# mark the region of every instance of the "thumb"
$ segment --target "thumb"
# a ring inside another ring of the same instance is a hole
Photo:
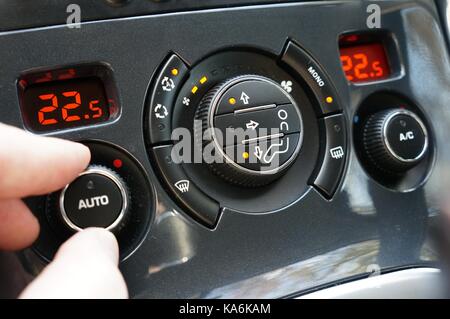
[[[127,298],[128,294],[125,282],[118,268],[119,251],[117,241],[112,233],[100,228],[90,228],[76,234],[63,244],[58,251],[54,260],[43,271],[22,293],[20,298],[37,298],[41,299],[54,298]]]

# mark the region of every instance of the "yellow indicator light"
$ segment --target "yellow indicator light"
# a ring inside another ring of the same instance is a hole
[[[177,76],[179,72],[177,68],[173,68],[171,71],[171,74],[175,76]]]
[[[230,102],[228,103],[232,105],[236,104],[236,99],[232,97],[230,98],[229,98],[228,102]]]
[[[326,102],[330,104],[333,102],[333,98],[331,96],[327,96],[329,97],[326,97]]]
[[[204,76],[200,79],[200,84],[205,84],[203,83],[207,82],[207,78],[208,77]]]
[[[244,159],[248,159],[249,157],[249,153],[248,152],[244,152],[243,151],[242,156]]]
[[[195,86],[191,89],[192,94],[195,94],[197,92],[198,88],[199,87]]]

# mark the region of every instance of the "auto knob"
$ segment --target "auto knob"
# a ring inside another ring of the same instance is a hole
[[[255,187],[268,184],[283,175],[296,158],[301,147],[302,141],[302,123],[301,114],[295,101],[279,84],[268,78],[257,75],[242,75],[227,80],[217,85],[207,92],[200,102],[195,117],[198,121],[195,129],[197,145],[201,145],[207,149],[212,149],[212,159],[206,161],[211,169],[218,175],[230,183],[246,187]]]
[[[426,127],[420,117],[413,112],[405,109],[395,108],[378,112],[370,116],[365,124],[363,134],[363,143],[365,152],[368,157],[376,167],[382,170],[398,174],[402,174],[420,163],[427,153],[429,143],[429,139]]]
[[[64,224],[69,228],[73,230],[78,231],[88,227],[99,227],[114,231],[120,229],[125,220],[130,206],[130,201],[129,192],[125,183],[121,177],[113,170],[103,166],[97,165],[91,165],[73,181],[65,186],[59,195],[58,206],[61,218]]]

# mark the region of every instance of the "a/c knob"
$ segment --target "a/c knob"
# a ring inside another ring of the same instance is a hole
[[[388,109],[374,114],[370,116],[366,123],[364,128],[363,139],[365,151],[370,160],[379,168],[383,170],[395,173],[403,173],[420,163],[428,151],[429,139],[426,127],[420,118],[414,113],[405,109]]]

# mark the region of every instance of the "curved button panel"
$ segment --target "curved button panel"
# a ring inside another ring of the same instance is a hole
[[[191,182],[185,173],[180,164],[175,163],[172,159],[171,153],[173,146],[171,145],[153,147],[153,154],[159,167],[164,179],[172,192],[176,197],[181,205],[185,208],[198,220],[209,227],[214,227],[218,219],[220,212],[220,205],[201,191],[196,185]]]
[[[335,192],[339,184],[342,173],[345,166],[345,160],[347,153],[347,146],[345,129],[344,116],[342,115],[333,115],[320,120],[326,131],[326,141],[324,157],[322,164],[318,173],[313,182],[314,185],[323,193],[328,197],[331,198]]]
[[[150,101],[148,117],[149,115],[149,128],[150,140],[152,144],[158,143],[171,140],[171,122],[174,102],[176,98],[176,94],[181,84],[188,73],[188,68],[184,63],[177,55],[173,54],[164,65],[155,83]]]
[[[334,88],[330,80],[325,72],[318,63],[313,60],[302,48],[290,41],[289,41],[283,54],[282,55],[281,60],[302,76],[307,82],[313,91],[320,106],[320,111],[322,115],[325,115],[336,112],[341,111],[341,107],[338,103]]]

